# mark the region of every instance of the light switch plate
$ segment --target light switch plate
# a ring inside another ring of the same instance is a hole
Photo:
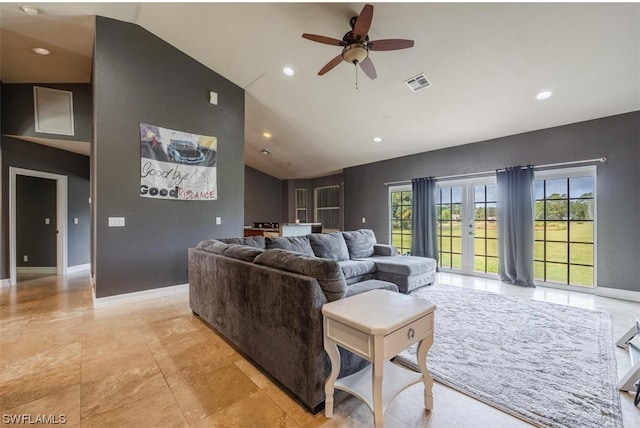
[[[111,227],[124,227],[125,225],[125,218],[123,217],[109,217],[108,220],[108,226]]]
[[[48,218],[43,219],[45,220],[45,224],[48,225],[50,224],[50,218],[46,217]]]
[[[216,217],[216,225],[221,225],[221,217]]]
[[[79,223],[79,219],[77,218],[73,218],[73,224],[77,224],[76,225]]]

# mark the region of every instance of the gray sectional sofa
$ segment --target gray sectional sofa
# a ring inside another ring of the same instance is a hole
[[[204,240],[189,250],[189,284],[191,309],[273,378],[285,387],[301,402],[314,413],[323,407],[324,401],[324,382],[330,370],[329,361],[323,349],[322,319],[321,308],[325,303],[374,289],[380,288],[407,293],[417,287],[432,283],[435,279],[435,260],[419,257],[397,256],[393,246],[377,244],[373,231],[364,229],[359,231],[276,238],[253,237]],[[369,363],[341,348],[342,360],[340,377],[356,372]]]

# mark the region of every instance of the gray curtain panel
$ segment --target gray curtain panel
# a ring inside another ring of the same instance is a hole
[[[436,180],[432,176],[427,178],[418,178],[412,179],[412,232],[411,255],[432,258],[438,261],[437,240],[437,223],[435,194]]]
[[[502,281],[515,285],[535,287],[534,279],[534,235],[533,228],[534,206],[534,171],[532,166],[524,167],[517,166],[497,171],[498,244],[499,275]]]

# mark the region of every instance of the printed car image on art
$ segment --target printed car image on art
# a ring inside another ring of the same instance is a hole
[[[195,164],[203,162],[205,158],[204,154],[192,141],[172,139],[169,144],[167,150],[169,158],[175,162],[189,164]]]

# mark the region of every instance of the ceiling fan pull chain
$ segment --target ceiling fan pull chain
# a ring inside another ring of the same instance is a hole
[[[355,85],[357,91],[358,89],[358,71],[357,62],[354,62],[354,63],[356,74]]]

